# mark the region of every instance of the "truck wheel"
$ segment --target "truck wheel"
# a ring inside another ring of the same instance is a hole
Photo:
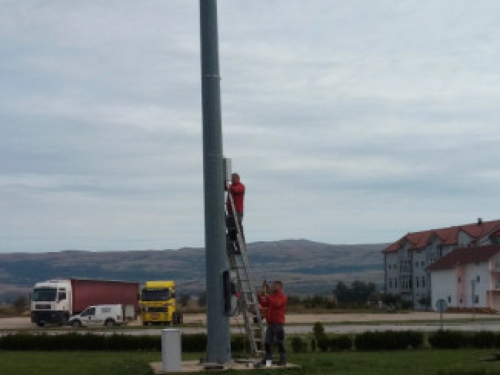
[[[173,316],[173,323],[176,324],[182,324],[183,322],[183,315],[180,313],[175,313]]]
[[[112,327],[116,324],[115,323],[112,319],[109,319],[105,321],[105,326],[108,327]]]
[[[71,323],[72,327],[76,328],[81,327],[82,324],[81,323],[79,320],[75,320]]]
[[[67,315],[63,315],[61,319],[60,324],[62,326],[66,326],[68,322],[69,318]]]

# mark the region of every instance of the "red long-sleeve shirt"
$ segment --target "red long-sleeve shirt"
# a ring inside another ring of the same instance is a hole
[[[259,296],[259,302],[262,307],[267,307],[266,319],[268,323],[275,324],[285,324],[285,318],[287,297],[282,291],[278,291],[270,295],[264,296]]]
[[[234,204],[236,211],[237,212],[242,214],[244,211],[244,202],[245,186],[241,183],[242,182],[232,183],[229,189],[233,197]],[[229,202],[229,198],[228,197],[227,206],[228,213],[232,213],[232,211],[231,206]]]

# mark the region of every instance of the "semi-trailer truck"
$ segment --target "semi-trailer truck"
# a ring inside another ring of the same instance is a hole
[[[138,301],[139,291],[139,283],[134,282],[99,280],[71,278],[69,279],[55,279],[37,283],[34,287],[31,297],[30,305],[31,311],[31,321],[39,326],[51,323],[62,325],[66,325],[70,317],[81,312],[91,305],[114,304],[123,304],[129,318],[131,313],[135,317],[136,312],[139,311]]]
[[[141,292],[140,309],[140,314],[143,326],[154,324],[165,324],[169,325],[182,323],[182,315],[176,312],[175,291],[175,285],[174,281],[147,281]]]

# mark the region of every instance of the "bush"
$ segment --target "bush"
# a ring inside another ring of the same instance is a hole
[[[317,340],[319,336],[324,335],[325,331],[323,324],[320,322],[316,322],[313,327],[313,333],[316,338]]]
[[[153,351],[161,351],[161,337],[155,336],[132,336],[117,334],[107,336],[98,334],[86,333],[87,334],[69,333],[70,334],[52,335],[10,334],[0,338],[0,350],[29,351],[43,350],[54,351],[62,350],[71,351],[132,351],[136,350]],[[182,350],[186,352],[204,352],[206,349],[206,334],[195,334],[191,335],[182,335],[181,340]]]
[[[317,345],[320,350],[320,351],[325,352],[329,350],[330,342],[330,340],[326,334],[322,334],[317,337]]]
[[[236,335],[231,337],[231,351],[234,352],[249,352],[249,341],[247,336],[243,335]]]
[[[316,343],[316,339],[313,338],[311,341],[310,346],[311,344],[311,351],[314,352],[316,351],[316,347],[317,347]]]
[[[345,335],[340,336],[332,337],[331,337],[329,341],[329,346],[330,350],[335,351],[344,351],[351,350],[352,348],[352,340],[349,336]]]
[[[382,332],[366,332],[355,336],[355,346],[357,350],[397,350],[422,347],[423,343],[423,335],[421,332],[411,331],[404,331],[400,332],[392,331],[386,331]]]
[[[291,347],[293,352],[296,353],[302,353],[307,352],[307,344],[302,338],[298,336],[294,336],[291,340]]]
[[[465,346],[465,336],[462,332],[447,330],[439,330],[429,336],[428,340],[431,347],[441,349],[457,349],[461,347]]]
[[[491,349],[496,347],[497,341],[497,336],[495,333],[488,331],[482,331],[473,333],[468,341],[470,346],[474,348],[481,349]]]
[[[187,335],[182,335],[182,351],[189,352],[205,352],[207,344],[207,335],[203,333]]]

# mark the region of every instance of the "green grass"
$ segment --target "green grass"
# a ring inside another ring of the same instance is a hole
[[[480,359],[491,356],[492,352],[488,350],[411,350],[407,351],[369,352],[323,353],[293,355],[290,359],[301,365],[305,374],[369,375],[399,375],[436,374],[451,371],[450,374],[466,374],[470,371],[488,370],[500,375],[500,362],[485,362]]]
[[[149,362],[161,361],[161,353],[125,352],[35,352],[13,352],[5,351],[0,353],[0,374],[5,375],[99,375],[148,375],[152,374],[149,366]]]
[[[290,354],[289,361],[301,365],[299,369],[269,370],[259,370],[245,371],[244,374],[282,374],[293,375],[297,374],[306,375],[322,374],[351,375],[439,375],[500,374],[500,362],[486,362],[480,360],[495,353],[490,350],[409,350],[407,351],[375,352],[320,353]],[[5,351],[0,353],[0,374],[5,375],[102,375],[152,375],[149,363],[161,361],[161,354],[148,352],[127,352],[123,353],[113,352],[13,352]],[[202,354],[191,354],[184,359],[200,358]],[[233,374],[237,372],[236,371],[223,372]]]

